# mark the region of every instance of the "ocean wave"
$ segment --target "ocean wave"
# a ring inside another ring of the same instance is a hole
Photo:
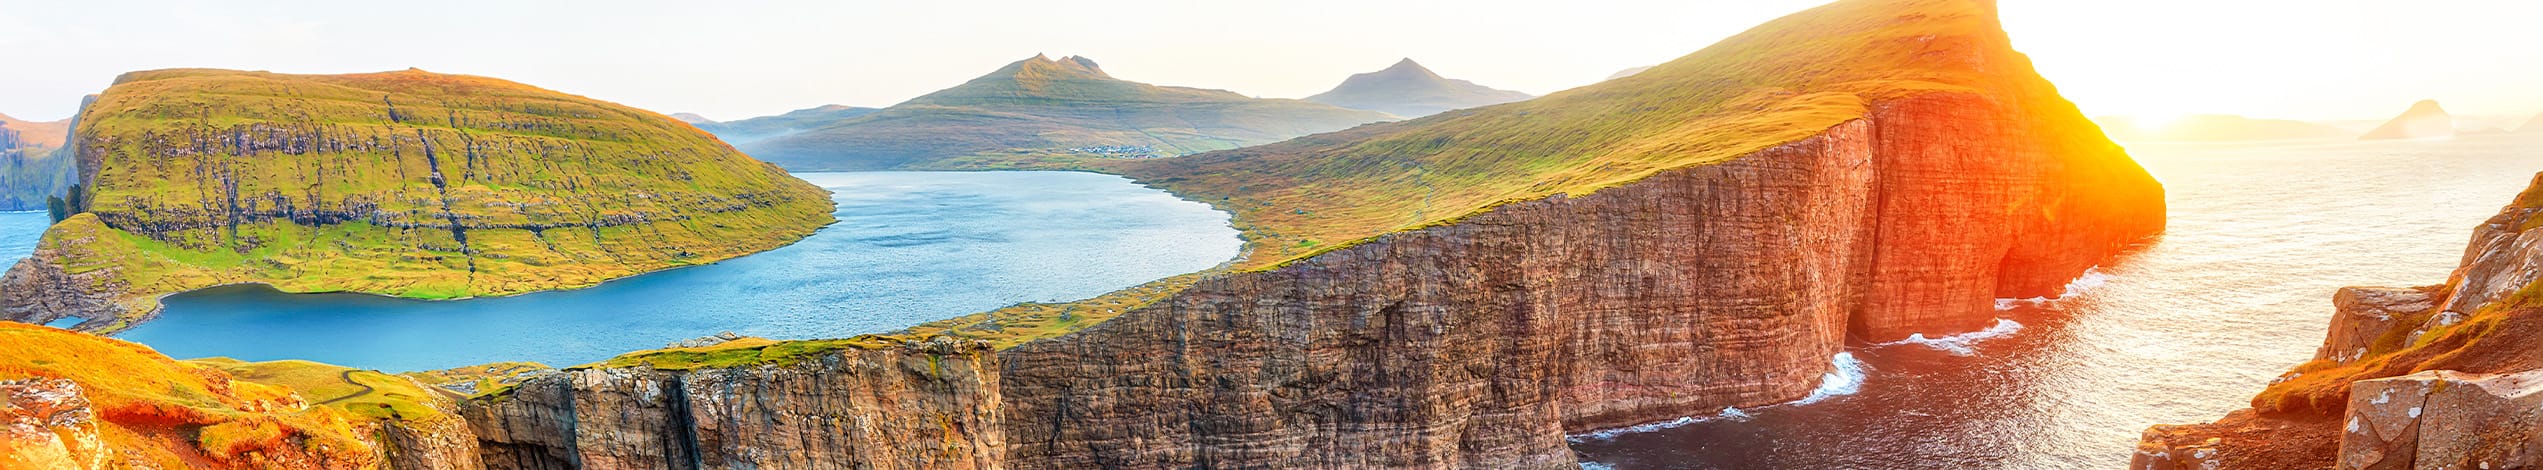
[[[1983,330],[1933,338],[1929,338],[1920,333],[1914,334],[1903,340],[1876,344],[1876,346],[1892,346],[1906,344],[1921,345],[1960,356],[1969,356],[1975,353],[1974,347],[1977,343],[1991,339],[2011,335],[2019,331],[2024,325],[2009,319],[1998,319],[1995,324]]]
[[[2088,269],[2067,284],[2057,297],[2034,297],[2026,299],[2002,298],[1996,299],[1996,309],[2000,311],[2011,310],[2022,304],[2041,305],[2066,299],[2105,285],[2116,276],[2101,271],[2098,266]]]
[[[1840,352],[1833,356],[1831,362],[1834,369],[1823,375],[1820,385],[1804,398],[1786,405],[1805,405],[1822,401],[1829,398],[1854,394],[1860,391],[1861,386],[1868,377],[1870,367],[1858,359],[1850,352]]]
[[[1766,406],[1759,409],[1785,406],[1807,405],[1833,397],[1856,394],[1867,378],[1870,367],[1848,352],[1840,352],[1830,358],[1833,370],[1823,375],[1820,385],[1807,396],[1799,400]],[[1682,417],[1673,420],[1595,431],[1568,436],[1568,440],[1579,441],[1590,439],[1609,440],[1622,435],[1651,432],[1675,428],[1697,423],[1720,420],[1735,421],[1747,421],[1755,415],[1736,407],[1725,407],[1715,415]]]

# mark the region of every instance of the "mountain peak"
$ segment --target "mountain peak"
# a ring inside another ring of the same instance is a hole
[[[2422,100],[2415,103],[2406,111],[2361,138],[2368,140],[2448,138],[2456,135],[2454,119],[2436,100]]]
[[[1489,88],[1468,81],[1444,78],[1408,57],[1382,70],[1352,75],[1331,91],[1306,98],[1306,100],[1350,108],[1380,111],[1407,117],[1418,117],[1445,111],[1528,99],[1533,97],[1524,93]]]

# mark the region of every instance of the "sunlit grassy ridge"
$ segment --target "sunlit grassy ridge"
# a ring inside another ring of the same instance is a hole
[[[1370,240],[1385,234],[1454,222],[1507,203],[1540,199],[1557,194],[1584,195],[1672,170],[1718,163],[1817,135],[1847,121],[1864,118],[1876,103],[1932,93],[1961,93],[2017,101],[2032,111],[2034,126],[2078,137],[2063,145],[2098,146],[2075,151],[2122,154],[2017,53],[2013,53],[1990,0],[1846,0],[1781,18],[1642,73],[1525,101],[1322,134],[1266,145],[1166,159],[1135,160],[1064,158],[1031,159],[1025,167],[1115,172],[1230,212],[1247,242],[1248,256],[1230,269],[1259,271]],[[1028,304],[924,325],[911,330],[974,337],[1008,345],[1073,332],[1095,321],[1058,322],[1056,312],[1145,305],[1191,284],[1189,279],[1126,290],[1071,304]]]
[[[991,74],[869,114],[801,133],[744,145],[751,154],[794,170],[938,169],[980,166],[940,164],[943,159],[1010,154],[1064,154],[1085,147],[1146,147],[1158,155],[1179,155],[1251,145],[1387,119],[1388,115],[1295,100],[1257,99],[1225,91],[1151,85],[1112,78],[1087,59],[1074,57],[1055,59],[1039,56],[1011,64]]]
[[[1248,268],[1266,267],[1348,245],[1381,234],[1453,220],[1502,204],[1563,194],[1581,195],[1674,169],[1716,163],[1812,136],[1843,122],[1865,116],[1868,103],[1932,92],[2023,94],[2054,93],[2021,56],[1995,52],[2009,49],[1990,2],[1975,0],[1849,0],[1781,18],[1644,73],[1526,101],[1228,151],[1161,160],[1110,162],[1105,168],[1233,212],[1252,244]],[[2046,117],[2082,122],[2080,115]]]
[[[7,354],[0,354],[0,380],[33,378],[66,379],[76,382],[91,405],[104,449],[76,449],[72,451],[113,455],[110,461],[143,463],[165,468],[250,468],[288,462],[316,463],[310,467],[357,468],[377,462],[355,426],[375,413],[348,410],[391,408],[405,410],[407,419],[430,419],[392,394],[422,392],[411,385],[333,407],[314,404],[331,397],[311,396],[359,388],[321,377],[344,369],[305,363],[244,364],[233,361],[212,361],[216,365],[172,360],[138,344],[40,326],[0,322],[0,344],[8,345]],[[375,373],[358,377],[366,383],[395,389],[400,382]],[[279,383],[259,383],[260,376]],[[252,373],[235,375],[228,368]],[[294,386],[313,387],[295,393]]]
[[[82,164],[92,172],[87,212],[48,232],[44,245],[71,253],[62,263],[75,270],[107,270],[128,289],[119,302],[135,313],[154,310],[159,295],[222,284],[261,282],[288,292],[352,291],[420,298],[457,298],[573,288],[653,270],[720,260],[792,243],[832,220],[826,192],[733,150],[704,132],[662,115],[495,79],[411,71],[360,75],[312,76],[213,70],[166,70],[128,74],[83,113],[79,131]]]

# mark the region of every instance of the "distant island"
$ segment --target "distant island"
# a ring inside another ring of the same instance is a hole
[[[2364,140],[2391,140],[2441,138],[2452,137],[2456,135],[2454,118],[2448,113],[2435,100],[2424,100],[2416,103],[2408,110],[2360,138]]]
[[[1384,112],[1408,118],[1426,116],[1454,109],[1461,109],[1526,100],[1534,97],[1526,93],[1489,88],[1469,81],[1444,78],[1407,57],[1384,70],[1353,75],[1332,90],[1309,97],[1304,100],[1349,108]]]
[[[1340,130],[1367,123],[1399,119],[1394,115],[1297,100],[1253,98],[1227,91],[1154,85],[1113,78],[1090,59],[1072,56],[1055,59],[1037,54],[955,87],[931,93],[872,113],[803,132],[739,145],[747,154],[798,171],[844,171],[898,169],[1001,168],[1024,162],[1174,156],[1267,143],[1305,135]],[[1078,148],[1138,148],[1155,149],[1153,153],[1131,156],[1074,152]]]
[[[2210,142],[2342,138],[2350,136],[2352,132],[2329,126],[2294,120],[2256,119],[2235,115],[2210,114],[2185,116],[2169,122],[2157,124],[2137,117],[2121,116],[2106,116],[2095,119],[2112,140],[2124,142]]]
[[[2517,132],[2522,133],[2543,133],[2543,114],[2539,114],[2528,121],[2519,128]]]

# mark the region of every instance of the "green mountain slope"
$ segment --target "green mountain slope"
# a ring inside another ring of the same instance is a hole
[[[1407,58],[1381,71],[1353,75],[1332,90],[1304,99],[1309,101],[1356,109],[1373,110],[1406,117],[1420,117],[1454,109],[1461,109],[1526,100],[1534,96],[1522,92],[1494,89],[1463,80],[1447,79]]]
[[[1090,60],[1076,57],[1056,59],[1038,56],[1005,66],[988,75],[863,116],[802,133],[742,145],[749,154],[793,170],[840,170],[909,169],[999,166],[1015,161],[1126,158],[1180,155],[1263,143],[1393,118],[1388,115],[1295,100],[1256,99],[1225,91],[1151,85],[1112,78]]]
[[[1991,2],[1931,0],[1843,1],[1767,23],[1687,56],[1635,74],[1530,100],[1359,128],[1267,145],[1168,159],[1111,162],[1103,168],[1233,212],[1252,245],[1247,266],[1259,267],[1321,252],[1382,234],[1453,220],[1503,203],[1566,194],[1579,195],[1640,179],[1660,171],[1715,163],[1814,135],[1843,122],[1866,116],[1872,103],[1936,92],[1975,93],[2050,111],[2036,119],[2037,125],[2077,137],[2073,154],[2124,161],[2126,156],[2030,68],[2026,56],[1991,52],[2012,50],[1995,22]],[[1878,24],[1840,18],[1889,18],[1912,15],[1920,20]]]
[[[16,317],[75,315],[98,320],[136,320],[154,311],[161,295],[224,284],[264,283],[289,292],[348,291],[421,298],[488,296],[580,287],[653,270],[720,260],[786,245],[832,221],[826,192],[736,151],[705,133],[663,115],[495,79],[411,71],[371,74],[317,76],[212,70],[165,70],[127,74],[83,112],[74,138],[88,207],[46,234],[36,254],[0,281],[0,305]],[[114,305],[34,308],[81,299],[104,299]]]
[[[779,115],[759,117],[728,122],[700,121],[691,121],[693,125],[716,135],[725,141],[737,145],[790,135],[835,124],[839,122],[873,113],[880,109],[837,105],[826,105],[818,107],[793,111]]]

